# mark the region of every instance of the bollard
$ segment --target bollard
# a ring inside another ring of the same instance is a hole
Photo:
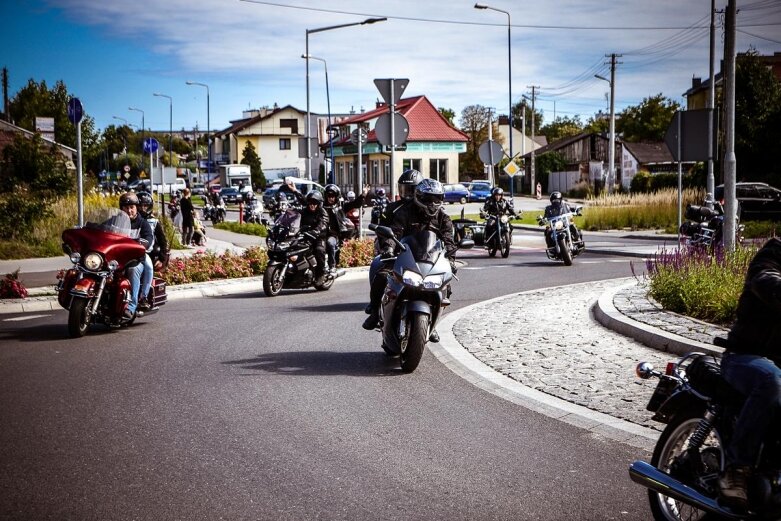
[[[541,190],[542,188],[540,183],[538,182],[536,185],[536,199],[539,200],[541,199]]]

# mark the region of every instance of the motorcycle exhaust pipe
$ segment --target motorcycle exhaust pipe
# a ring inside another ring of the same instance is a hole
[[[720,506],[716,501],[698,492],[644,461],[635,461],[631,465],[629,470],[630,478],[635,482],[649,489],[702,510],[730,519],[740,520],[745,517],[734,513],[730,510]]]

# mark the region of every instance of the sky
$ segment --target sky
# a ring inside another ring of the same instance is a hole
[[[10,98],[31,79],[51,86],[61,79],[71,94],[78,97],[98,128],[127,123],[140,127],[143,121],[152,130],[205,128],[208,120],[212,130],[223,130],[245,110],[276,105],[306,109],[306,43],[308,34],[310,55],[327,60],[328,93],[322,61],[310,60],[310,111],[327,114],[327,93],[333,114],[373,109],[380,96],[372,81],[376,78],[408,78],[405,96],[425,95],[436,106],[454,110],[458,125],[463,107],[480,104],[507,115],[511,90],[513,104],[531,93],[530,85],[539,86],[536,105],[548,123],[556,116],[580,117],[583,122],[600,110],[608,111],[609,82],[594,78],[594,73],[610,78],[608,54],[617,53],[615,112],[660,93],[680,103],[694,76],[708,78],[710,0],[490,0],[487,10],[475,9],[472,0],[341,0],[334,2],[310,0],[0,0],[0,67],[8,67]],[[739,0],[737,51],[742,52],[753,46],[763,55],[781,51],[781,0]],[[311,32],[332,26],[360,22],[370,17],[388,17],[384,22]],[[724,49],[720,15],[716,35],[717,70]],[[511,78],[508,78],[508,19],[510,23]],[[208,84],[209,104],[206,87],[187,85],[186,81]],[[726,8],[726,0],[716,0],[717,11]]]

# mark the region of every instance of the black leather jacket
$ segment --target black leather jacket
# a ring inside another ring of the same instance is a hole
[[[485,201],[482,211],[487,214],[492,215],[500,216],[506,213],[513,216],[517,215],[514,209],[512,202],[504,199],[504,198],[498,201],[492,196]]]
[[[443,241],[447,257],[451,259],[455,258],[457,247],[453,238],[453,225],[449,216],[441,209],[431,218],[412,201],[398,201],[389,205],[385,211],[389,219],[389,225],[398,239],[425,229],[431,230]],[[383,249],[395,249],[395,243],[389,239],[384,239],[382,243]]]
[[[321,239],[325,239],[329,219],[326,211],[322,206],[313,211],[306,207],[301,211],[301,230],[304,232],[309,232]]]
[[[360,208],[363,206],[364,198],[363,194],[359,194],[355,200],[346,202],[340,205],[339,203],[332,206],[323,206],[329,217],[327,235],[330,236],[340,237],[342,233],[348,231],[346,211],[347,212],[355,208]]]
[[[734,352],[760,355],[774,360],[777,364],[781,363],[781,238],[772,238],[761,248],[749,265],[742,293],[738,301],[737,318],[728,335],[728,350]]]
[[[546,206],[544,214],[546,218],[558,216],[566,213],[574,211],[566,202],[562,201],[558,206],[553,204]]]

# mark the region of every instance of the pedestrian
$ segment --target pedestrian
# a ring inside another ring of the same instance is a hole
[[[185,246],[190,246],[194,230],[194,209],[193,207],[189,188],[185,188],[183,191],[183,195],[179,205],[182,218],[182,241]]]

